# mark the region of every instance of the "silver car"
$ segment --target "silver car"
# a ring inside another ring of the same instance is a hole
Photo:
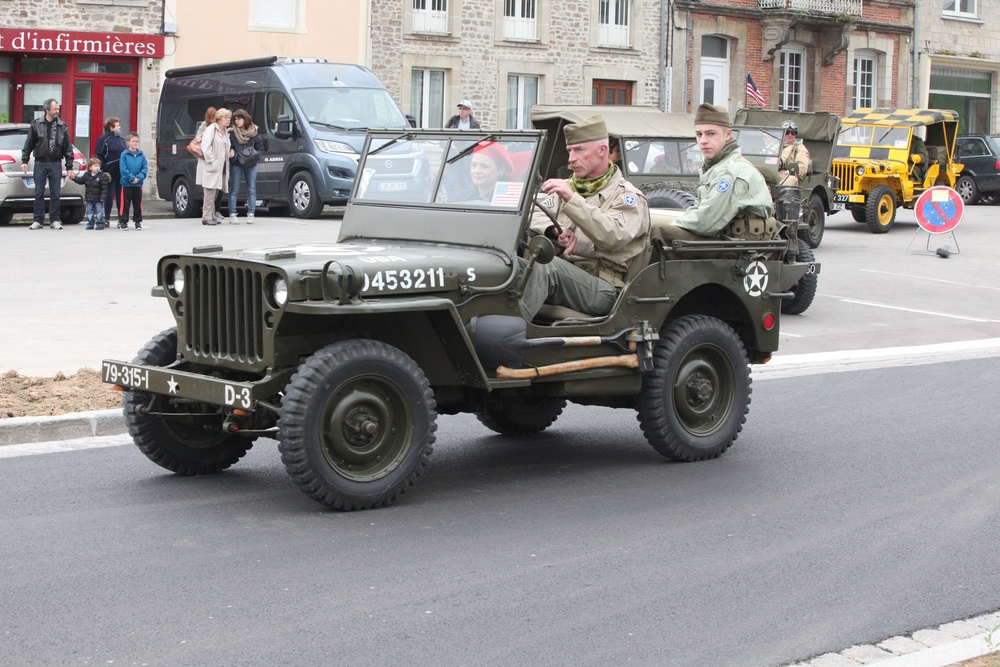
[[[34,198],[34,183],[32,178],[34,158],[30,158],[27,178],[23,174],[21,168],[21,154],[28,133],[29,125],[24,123],[0,123],[0,225],[8,225],[16,212],[33,212]],[[83,220],[85,212],[84,186],[68,180],[64,172],[60,193],[61,209],[60,216],[62,224],[77,224]],[[74,147],[74,167],[79,170],[85,168],[86,158]],[[48,210],[49,193],[46,187],[46,214]]]

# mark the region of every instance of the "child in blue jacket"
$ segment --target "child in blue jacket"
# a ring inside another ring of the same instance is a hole
[[[147,174],[148,164],[146,157],[139,148],[139,135],[134,132],[127,134],[127,150],[122,153],[120,158],[121,186],[121,199],[119,203],[119,214],[118,227],[122,230],[128,230],[129,207],[132,206],[136,231],[142,229],[142,192],[143,184]]]

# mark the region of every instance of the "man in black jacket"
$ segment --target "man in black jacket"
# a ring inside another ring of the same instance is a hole
[[[450,129],[471,130],[480,129],[480,123],[472,114],[472,103],[468,100],[461,100],[457,106],[459,113],[450,118],[445,127]]]
[[[65,161],[69,179],[76,177],[73,168],[73,148],[70,139],[68,126],[59,117],[61,106],[59,102],[50,98],[43,103],[44,116],[37,118],[30,123],[29,131],[22,152],[22,172],[27,173],[30,156],[34,154],[34,166],[33,175],[35,191],[32,230],[41,229],[44,224],[44,210],[45,188],[47,182],[50,196],[49,215],[52,228],[58,230],[63,229],[60,221],[60,200],[62,171],[61,162]]]

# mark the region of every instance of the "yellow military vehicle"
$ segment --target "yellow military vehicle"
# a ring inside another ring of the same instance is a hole
[[[840,180],[840,188],[834,198],[834,207],[849,209],[856,221],[866,223],[871,233],[887,233],[894,225],[897,207],[912,208],[922,191],[937,185],[954,187],[963,166],[953,160],[959,121],[958,113],[951,110],[925,109],[860,109],[841,119],[842,126],[834,153],[832,172]]]

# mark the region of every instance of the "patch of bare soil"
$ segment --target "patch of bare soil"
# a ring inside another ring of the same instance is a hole
[[[986,655],[973,658],[957,663],[955,663],[948,667],[1000,667],[1000,653],[991,653]]]
[[[60,373],[51,378],[23,376],[12,370],[0,375],[0,419],[27,416],[51,416],[83,411],[121,408],[122,394],[113,390],[111,385],[102,382],[98,371],[84,367],[71,377]]]

